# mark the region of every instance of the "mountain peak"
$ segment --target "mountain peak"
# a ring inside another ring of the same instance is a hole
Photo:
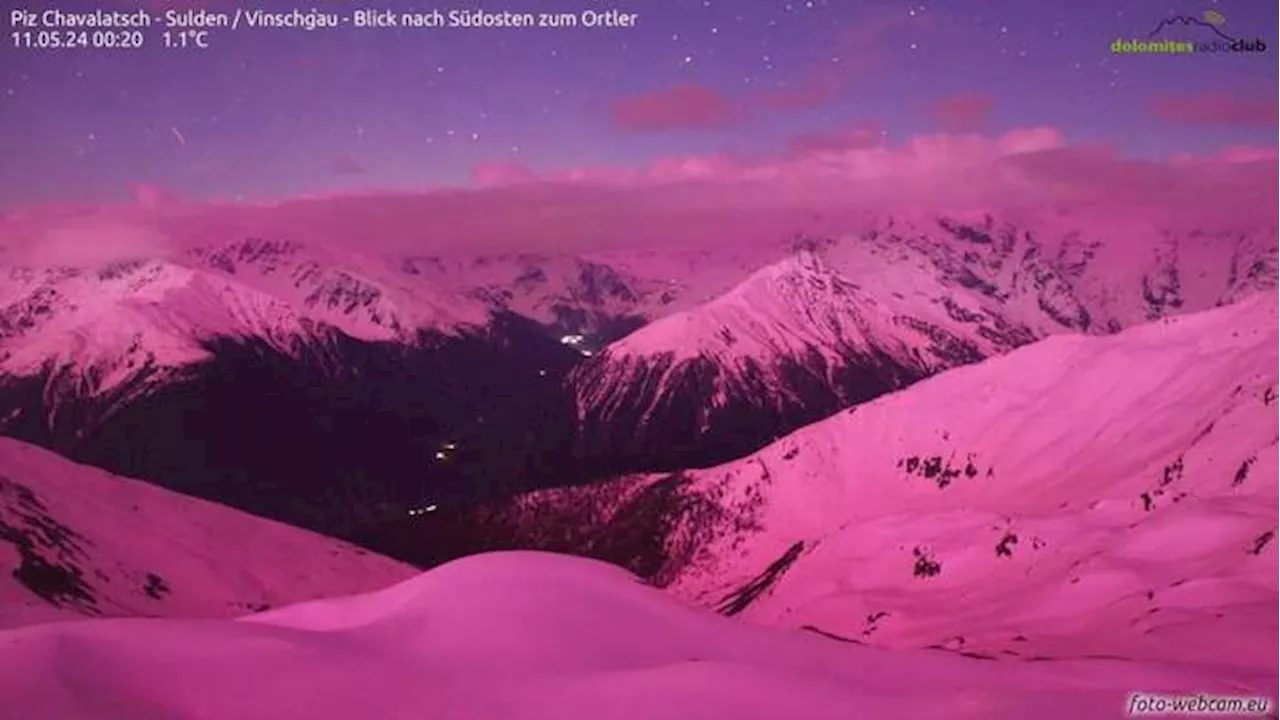
[[[190,250],[190,256],[220,271],[235,274],[241,265],[259,265],[265,268],[273,268],[287,261],[304,250],[304,246],[295,242],[283,240],[267,240],[255,237],[251,237],[224,243],[202,246]]]
[[[817,253],[805,250],[798,252],[755,271],[731,289],[694,310],[678,312],[656,320],[610,346],[608,352],[615,357],[630,354],[670,354],[678,358],[700,356],[749,355],[766,357],[770,354],[800,347],[805,344],[807,335],[832,330],[836,321],[833,315],[859,301],[852,296],[857,287],[834,273]]]
[[[851,283],[841,277],[827,263],[819,253],[809,250],[801,250],[754,272],[722,297],[721,303],[733,297],[748,295],[762,290],[772,292],[794,293],[805,297],[794,298],[798,301],[809,299],[815,300],[832,295],[843,296],[853,287]]]

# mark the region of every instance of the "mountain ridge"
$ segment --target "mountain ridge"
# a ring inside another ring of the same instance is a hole
[[[162,489],[151,483],[116,476],[70,462],[48,451],[7,438],[0,438],[0,568],[8,570],[0,587],[0,625],[36,618],[122,617],[143,616],[232,617],[278,605],[332,595],[373,590],[416,574],[413,568],[341,542]]]

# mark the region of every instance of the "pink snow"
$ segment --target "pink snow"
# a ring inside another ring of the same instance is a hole
[[[0,628],[83,613],[115,616],[233,617],[260,608],[381,588],[416,574],[414,568],[329,538],[73,462],[43,449],[7,438],[0,438],[0,522],[22,531],[33,526],[24,518],[35,517],[38,523],[55,522],[75,533],[74,550],[38,545],[36,550],[44,560],[80,570],[97,601],[92,608],[74,605],[55,609],[18,583],[12,573],[21,561],[16,547],[0,535]],[[149,572],[162,579],[167,589],[156,598],[145,593]],[[28,490],[36,505],[21,498]]]
[[[1269,291],[1217,310],[1144,325],[1110,337],[1061,336],[940,376],[798,431],[740,462],[691,474],[697,487],[721,493],[725,507],[757,494],[759,532],[716,538],[664,594],[619,570],[581,559],[510,552],[471,558],[423,573],[327,539],[67,462],[31,446],[0,439],[0,476],[30,488],[52,517],[88,540],[81,563],[106,615],[165,617],[78,621],[34,601],[15,581],[0,585],[0,626],[26,625],[0,632],[0,706],[17,717],[404,718],[586,718],[1107,717],[1123,715],[1128,691],[1277,694],[1276,541],[1254,544],[1277,527],[1277,295]],[[249,309],[275,280],[263,274],[232,293],[242,301],[146,310],[147,293],[129,296],[146,328],[203,327],[230,307]],[[807,550],[768,592],[732,621],[700,609],[749,581],[794,543],[803,541]],[[908,457],[935,457],[962,465],[971,453],[979,473],[943,489],[897,464]],[[924,547],[944,565],[934,579],[912,577],[912,546]],[[194,288],[191,271],[167,267],[163,301]],[[173,592],[158,600],[141,592],[147,573],[163,575]],[[1011,557],[997,556],[993,547],[1011,530],[1020,537]],[[249,607],[313,601],[233,621]],[[0,543],[0,570],[16,568],[18,555]],[[20,509],[4,494],[0,518],[16,523]],[[1160,480],[1175,463],[1181,469],[1166,489]],[[316,600],[397,584],[372,594]],[[980,661],[950,651],[977,652],[997,659]],[[782,309],[814,307],[809,296]],[[869,645],[824,637],[804,626]]]
[[[1110,337],[1059,336],[976,365],[957,369],[800,430],[748,458],[693,474],[693,487],[731,508],[746,508],[759,531],[718,533],[668,589],[708,608],[750,581],[798,541],[806,550],[773,587],[742,612],[749,622],[792,627],[807,626],[896,648],[938,644],[990,655],[1156,659],[1230,667],[1274,692],[1277,669],[1277,411],[1277,295],[1267,292],[1224,308],[1143,325]],[[972,460],[974,475],[959,474],[944,488],[903,463],[913,457],[961,469]],[[936,578],[913,577],[913,552],[918,546],[943,565]],[[994,550],[1008,533],[1018,536],[1007,557]]]
[[[126,719],[156,717],[265,719],[398,718],[562,720],[566,718],[636,719],[917,718],[1078,718],[1123,716],[1128,692],[1242,691],[1227,678],[1196,666],[1099,660],[1052,662],[982,662],[934,650],[896,651],[857,646],[810,633],[754,627],[687,607],[618,569],[594,561],[537,553],[512,552],[475,556],[443,566],[385,590],[366,595],[303,604],[239,620],[120,619],[39,625],[0,632],[0,696],[12,717]]]

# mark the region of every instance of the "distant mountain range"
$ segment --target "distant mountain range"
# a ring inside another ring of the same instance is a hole
[[[1172,234],[1147,229],[1086,231],[1051,222],[1024,223],[987,217],[885,217],[849,238],[799,238],[768,248],[566,255],[412,257],[345,252],[271,239],[249,239],[100,267],[8,267],[0,269],[0,432],[93,465],[323,532],[351,538],[415,508],[538,487],[580,483],[636,472],[708,467],[752,452],[798,428],[953,367],[981,361],[1053,334],[1106,334],[1140,322],[1229,303],[1276,285],[1276,228]]]

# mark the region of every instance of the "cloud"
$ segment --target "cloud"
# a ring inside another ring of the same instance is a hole
[[[1277,157],[1274,151],[1234,148],[1226,152],[1208,156],[1186,156],[1163,161],[1124,158],[1104,146],[1076,147],[1025,153],[1007,158],[1003,164],[1014,169],[1029,187],[1035,188],[1038,197],[1055,203],[1107,208],[1113,213],[1137,217],[1146,215],[1189,226],[1275,224],[1274,199],[1277,193]]]
[[[35,251],[42,257],[115,257],[256,235],[316,244],[425,253],[458,250],[516,252],[577,251],[632,245],[689,247],[709,244],[767,242],[798,232],[840,233],[868,214],[933,212],[1056,213],[1065,208],[1085,208],[1103,221],[1115,220],[1193,226],[1275,223],[1273,199],[1277,192],[1277,154],[1274,149],[1238,148],[1212,156],[1187,156],[1160,160],[1129,158],[1106,146],[1073,144],[1061,131],[1050,127],[1021,128],[995,137],[961,133],[935,133],[892,142],[874,136],[874,127],[856,127],[822,136],[801,136],[772,156],[748,159],[717,155],[672,156],[635,166],[576,167],[538,171],[514,163],[477,167],[474,187],[401,192],[374,192],[256,204],[160,202],[164,194],[151,187],[141,194],[142,203],[91,209],[28,209],[0,220],[0,246]]]
[[[134,259],[162,256],[174,247],[173,239],[157,225],[156,219],[162,217],[156,206],[139,206],[133,207],[74,208],[44,208],[7,215],[0,223],[0,263],[54,266],[61,265],[98,265]]]
[[[789,153],[794,156],[823,151],[871,148],[883,144],[887,138],[887,133],[876,123],[862,123],[849,128],[805,133],[792,137],[788,142]]]
[[[734,124],[744,119],[740,111],[728,97],[714,89],[699,85],[690,84],[652,91],[616,101],[611,112],[614,128],[629,131],[662,131],[719,128]]]
[[[801,111],[820,107],[836,99],[847,86],[854,71],[852,63],[838,66],[825,65],[807,69],[793,86],[770,90],[752,97],[752,105],[764,110],[782,112]]]
[[[920,8],[909,13],[887,6],[864,6],[854,11],[849,25],[835,32],[828,45],[817,54],[821,59],[802,66],[781,86],[731,97],[715,89],[699,85],[685,85],[653,91],[618,101],[613,108],[612,118],[614,127],[624,130],[654,131],[716,129],[753,121],[766,114],[800,112],[825,106],[851,90],[856,82],[882,68],[889,57],[885,49],[895,34],[909,33],[914,38],[929,38],[944,25],[937,11]]]
[[[1276,162],[1280,157],[1280,152],[1275,148],[1262,148],[1243,146],[1233,146],[1225,149],[1219,154],[1219,158],[1225,163],[1243,163],[1265,161]]]
[[[843,70],[825,68],[820,71],[807,70],[794,85],[733,97],[716,89],[699,85],[684,85],[656,90],[618,100],[613,104],[611,118],[613,127],[621,131],[660,132],[686,130],[710,130],[723,129],[753,122],[768,114],[798,112],[822,106],[836,98],[848,82]]]
[[[179,201],[177,196],[168,190],[156,184],[144,182],[137,182],[132,185],[133,196],[138,206],[150,210],[154,210],[167,205],[171,205]]]
[[[991,119],[993,107],[993,100],[989,95],[975,94],[959,94],[943,98],[930,107],[928,114],[942,129],[951,132],[972,132],[982,129],[988,125]]]
[[[333,158],[330,164],[330,169],[334,174],[341,175],[357,175],[366,173],[368,170],[367,166],[360,161],[352,154],[348,152],[343,152]]]
[[[1274,96],[1268,98],[1215,91],[1202,93],[1157,97],[1150,103],[1150,111],[1155,117],[1173,124],[1191,126],[1218,126],[1273,127],[1277,126],[1278,104]]]
[[[537,175],[533,170],[524,165],[517,163],[497,163],[477,166],[473,172],[475,183],[481,187],[490,187],[536,181]]]
[[[1004,156],[1012,156],[1058,149],[1065,147],[1068,141],[1064,133],[1055,128],[1050,127],[1014,128],[998,138],[995,144],[997,151]]]

